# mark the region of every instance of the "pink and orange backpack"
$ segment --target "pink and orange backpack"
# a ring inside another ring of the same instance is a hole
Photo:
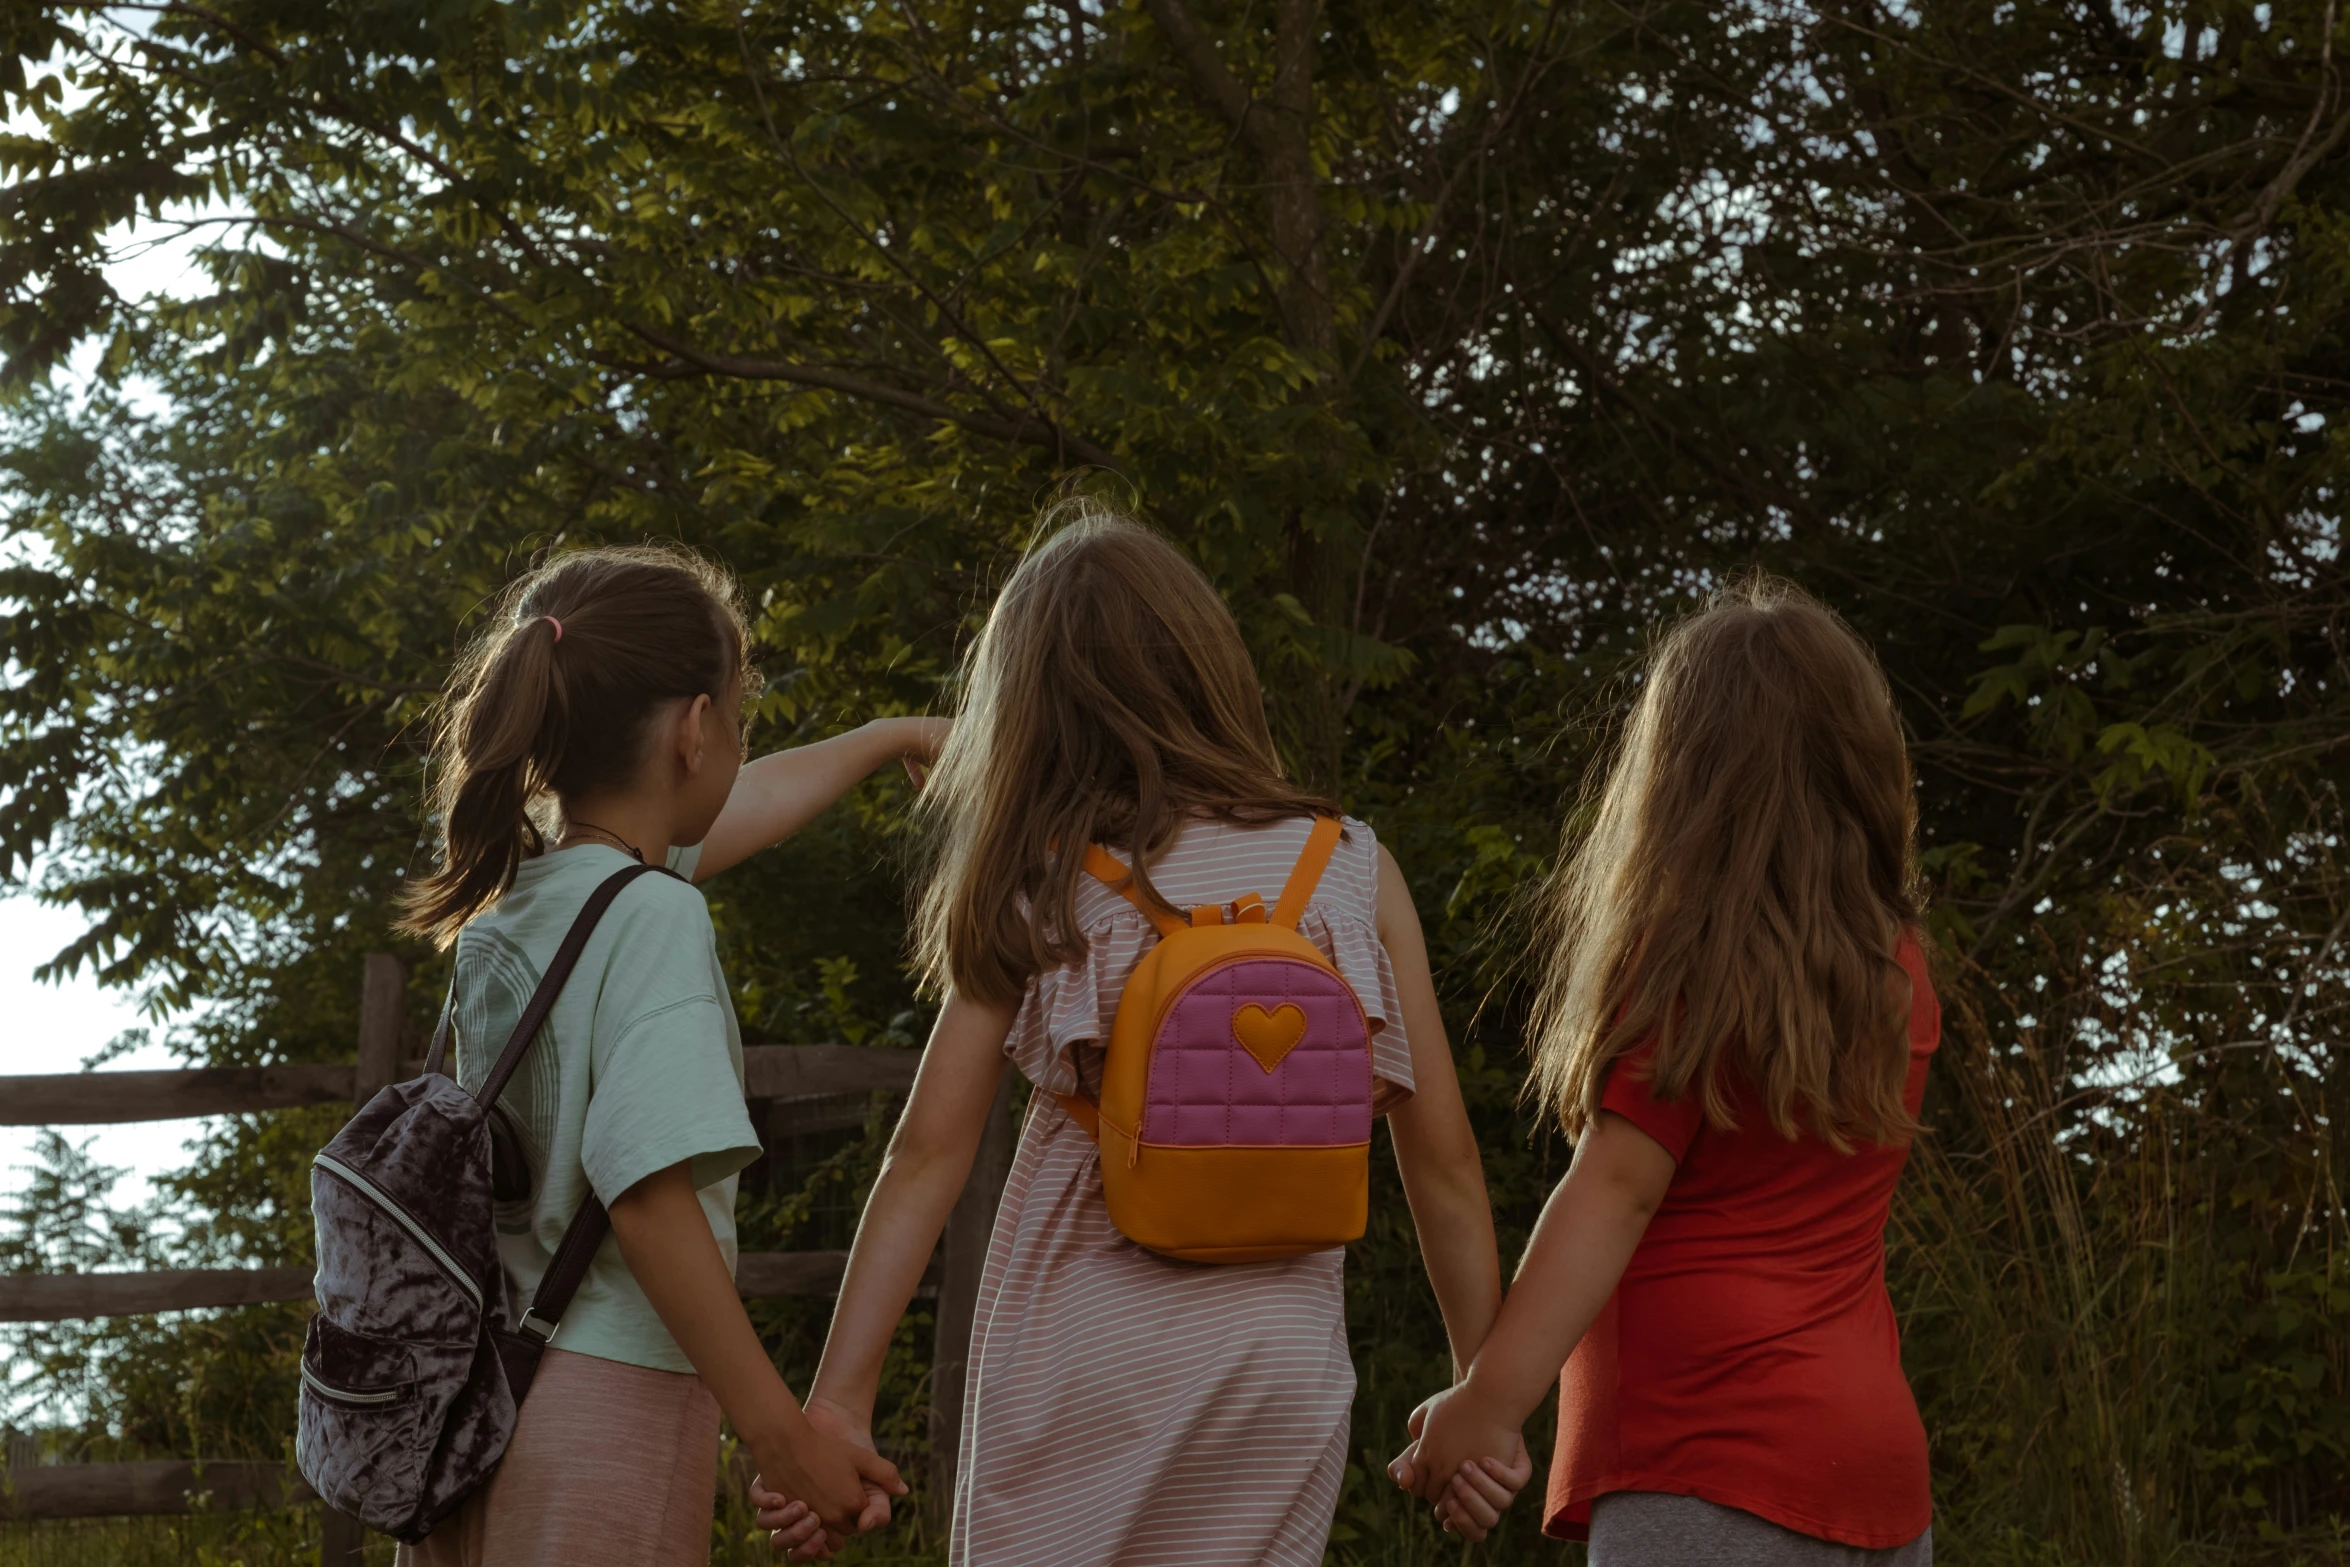
[[[1339,820],[1318,817],[1299,859],[1270,914],[1253,892],[1232,906],[1202,905],[1183,922],[1142,898],[1127,867],[1097,845],[1089,848],[1086,869],[1139,907],[1163,938],[1139,960],[1120,998],[1107,1051],[1100,1104],[1068,1094],[1058,1100],[1100,1145],[1108,1211],[1121,1233],[1150,1250],[1184,1260],[1220,1263],[1259,1261],[1337,1247],[1362,1235],[1366,1224],[1373,1079],[1367,1019],[1358,997],[1321,951],[1295,928],[1341,836]]]

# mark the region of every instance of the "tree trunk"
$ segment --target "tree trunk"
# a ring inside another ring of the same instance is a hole
[[[1319,376],[1305,396],[1326,405],[1336,396],[1335,322],[1324,252],[1325,223],[1313,159],[1315,45],[1321,0],[1279,0],[1271,122],[1262,164],[1268,183],[1268,215],[1274,247],[1284,261],[1282,312],[1290,346],[1315,361]],[[1297,671],[1302,678],[1275,682],[1277,715],[1302,782],[1335,794],[1344,752],[1343,674],[1317,659]],[[1351,628],[1351,606],[1346,589],[1355,530],[1341,500],[1314,517],[1303,502],[1293,511],[1287,528],[1290,590],[1318,626]],[[1308,491],[1338,499],[1345,491],[1337,453],[1326,450],[1307,454]]]
[[[1319,406],[1336,396],[1335,322],[1324,249],[1326,227],[1313,160],[1315,49],[1322,0],[1279,0],[1275,26],[1275,66],[1270,98],[1259,101],[1228,67],[1183,0],[1148,0],[1149,10],[1207,106],[1230,123],[1263,177],[1269,238],[1280,265],[1276,296],[1286,343],[1315,365],[1316,379],[1300,396]],[[1318,626],[1352,629],[1350,588],[1359,529],[1348,515],[1337,452],[1303,451],[1302,496],[1289,508],[1284,540],[1288,589]],[[1343,757],[1343,673],[1310,656],[1285,669],[1268,671],[1275,731],[1302,782],[1334,793]],[[1331,496],[1331,504],[1314,506],[1302,497]]]

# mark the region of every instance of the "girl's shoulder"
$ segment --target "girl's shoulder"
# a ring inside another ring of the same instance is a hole
[[[1941,1006],[1935,982],[1933,955],[1927,934],[1916,926],[1905,929],[1896,951],[1896,962],[1907,972],[1911,985],[1909,1036],[1913,1054],[1928,1054],[1938,1049],[1941,1021]]]
[[[534,954],[559,944],[598,885],[630,863],[618,851],[579,847],[523,861],[508,892],[468,923],[456,942],[458,962],[463,963],[469,944],[514,944]],[[677,874],[640,876],[625,886],[597,923],[598,946],[607,951],[618,945],[682,939],[697,946],[715,940],[706,898],[690,880],[691,860]]]
[[[1177,906],[1229,903],[1255,894],[1269,905],[1276,902],[1298,863],[1312,829],[1312,818],[1297,817],[1257,824],[1198,818],[1186,824],[1150,866],[1152,885]],[[1375,917],[1378,882],[1378,843],[1372,827],[1357,818],[1341,817],[1343,833],[1315,887],[1308,909],[1324,917],[1370,920]],[[1139,926],[1142,917],[1122,895],[1091,877],[1079,881],[1078,916],[1087,925],[1130,918]]]

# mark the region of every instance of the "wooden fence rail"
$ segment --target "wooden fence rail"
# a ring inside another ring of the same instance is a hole
[[[0,1275],[0,1322],[46,1322],[307,1300],[312,1296],[313,1270],[307,1266],[38,1275]],[[742,1252],[737,1265],[737,1292],[746,1299],[800,1296],[834,1295],[848,1258],[844,1251]]]
[[[401,1057],[407,975],[395,957],[375,953],[366,959],[356,1063],[0,1077],[0,1125],[89,1125],[259,1112],[366,1100],[388,1082],[422,1072],[422,1061]],[[0,1469],[0,1520],[11,1521],[273,1507],[316,1499],[299,1478],[278,1463],[162,1461],[83,1465],[11,1465]],[[293,1301],[310,1297],[313,1273],[307,1266],[0,1276],[0,1322],[52,1321]],[[950,1494],[968,1345],[980,1269],[1008,1164],[1011,1141],[1008,1100],[999,1095],[970,1184],[955,1211],[921,1292],[938,1300],[933,1384],[934,1492]],[[745,1098],[752,1101],[809,1101],[806,1116],[772,1118],[775,1129],[810,1131],[857,1124],[863,1114],[843,1114],[839,1096],[906,1090],[920,1064],[917,1051],[840,1045],[751,1046],[744,1049]],[[835,1294],[847,1262],[843,1251],[746,1252],[738,1259],[737,1288],[745,1298]],[[321,1560],[330,1567],[360,1562],[364,1536],[353,1520],[328,1512]]]
[[[152,1071],[112,1071],[34,1076],[0,1076],[0,1126],[109,1124],[267,1111],[355,1101],[356,1067],[332,1064]],[[755,1100],[786,1100],[875,1091],[903,1091],[911,1082],[920,1057],[915,1051],[839,1045],[744,1047],[745,1098]],[[402,1062],[397,1077],[421,1073],[421,1060]]]
[[[282,1065],[250,1068],[207,1068],[159,1071],[111,1071],[76,1074],[0,1077],[0,1126],[112,1124],[294,1108],[352,1100],[355,1069],[348,1065]]]
[[[23,1521],[104,1516],[180,1514],[200,1510],[240,1510],[283,1506],[315,1499],[315,1494],[285,1464],[251,1461],[154,1461],[104,1464],[15,1467],[6,1471],[0,1489],[0,1520]]]
[[[250,1268],[0,1276],[0,1322],[44,1322],[290,1301],[310,1297],[313,1269],[306,1267]]]

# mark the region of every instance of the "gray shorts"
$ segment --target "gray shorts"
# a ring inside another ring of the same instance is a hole
[[[1664,1493],[1630,1491],[1604,1494],[1593,1501],[1589,1539],[1589,1567],[1932,1567],[1931,1529],[1905,1545],[1888,1549],[1864,1549],[1801,1534],[1744,1511],[1696,1498]]]

